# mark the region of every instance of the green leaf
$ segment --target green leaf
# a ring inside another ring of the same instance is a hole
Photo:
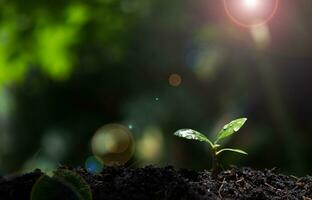
[[[247,155],[249,154],[244,151],[239,149],[238,149],[224,148],[226,149],[222,149],[218,151],[217,151],[216,155],[217,155],[225,151],[229,151],[238,153]]]
[[[215,142],[215,144],[220,140],[230,136],[234,133],[238,131],[244,124],[247,120],[247,118],[239,118],[241,119],[237,119],[233,121],[232,121],[224,126],[222,130],[218,133],[217,138]]]
[[[211,145],[212,149],[214,146],[214,145],[206,136],[201,133],[191,129],[181,129],[177,131],[173,134],[176,136],[188,139],[196,140],[205,142]]]

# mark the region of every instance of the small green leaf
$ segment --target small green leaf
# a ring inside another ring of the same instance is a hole
[[[225,151],[229,151],[238,153],[247,155],[249,154],[244,151],[239,149],[238,149],[224,148],[226,149],[222,149],[218,151],[217,151],[216,155],[217,155]]]
[[[210,144],[212,148],[214,147],[213,143],[204,135],[201,133],[191,129],[181,129],[177,131],[173,134],[176,136],[188,139],[196,140],[205,142]]]
[[[232,121],[224,126],[222,130],[218,133],[217,138],[215,142],[215,144],[220,140],[230,136],[234,133],[238,131],[244,124],[247,120],[247,118],[239,118],[241,119],[237,119],[233,121]]]

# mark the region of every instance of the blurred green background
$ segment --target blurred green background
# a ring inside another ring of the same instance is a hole
[[[278,168],[285,172],[297,175],[311,174],[312,164],[312,117],[311,65],[312,61],[312,0],[281,0],[277,13],[269,23],[257,28],[242,27],[232,22],[226,14],[221,0],[130,0],[44,1],[0,0],[0,174],[27,171],[36,168],[52,168],[60,164],[76,166],[83,165],[91,154],[90,141],[97,129],[106,124],[115,123],[122,124],[130,129],[135,139],[135,153],[128,165],[143,166],[147,164],[166,165],[195,169],[204,169],[210,166],[209,148],[203,144],[174,137],[173,132],[181,128],[190,128],[201,131],[211,137],[227,122],[238,117],[248,117],[248,121],[240,133],[226,144],[230,147],[238,147],[250,153],[247,157],[229,153],[223,155],[225,163],[258,168]]]

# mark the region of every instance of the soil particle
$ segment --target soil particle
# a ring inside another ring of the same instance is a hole
[[[162,168],[149,166],[142,168],[110,167],[105,168],[101,174],[92,174],[81,168],[70,169],[81,176],[89,185],[92,192],[93,200],[129,200],[133,199],[140,200],[147,200],[151,199],[160,200],[166,199],[171,200],[175,200],[179,199],[184,200],[188,199],[195,200],[299,200],[312,200],[312,177],[308,176],[301,178],[279,174],[274,170],[254,170],[250,168],[234,168],[222,172],[213,178],[209,171],[195,171],[184,169],[176,169],[170,166]],[[31,190],[36,181],[42,174],[39,169],[30,173],[12,177],[0,177],[0,199],[9,200],[19,200],[30,199]],[[63,195],[55,199],[70,199]],[[62,169],[68,169],[70,168],[62,167]]]

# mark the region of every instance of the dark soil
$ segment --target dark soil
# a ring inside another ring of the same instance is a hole
[[[161,199],[173,199],[171,200],[186,199],[196,200],[205,199],[236,199],[247,200],[268,199],[270,200],[287,199],[312,200],[312,177],[308,176],[301,178],[279,174],[272,170],[257,171],[249,168],[233,169],[221,172],[216,178],[212,178],[210,172],[206,171],[202,171],[198,172],[190,170],[177,170],[172,167],[158,168],[150,166],[143,168],[108,167],[100,174],[91,174],[80,168],[71,170],[83,177],[90,186],[94,200],[123,200],[136,199],[140,200]],[[9,178],[0,178],[0,199],[7,200],[13,199],[18,200],[30,199],[31,190],[35,182],[43,174],[38,170],[31,173]],[[67,193],[60,193],[60,197],[52,197],[59,200],[64,199],[75,199],[68,196]]]

